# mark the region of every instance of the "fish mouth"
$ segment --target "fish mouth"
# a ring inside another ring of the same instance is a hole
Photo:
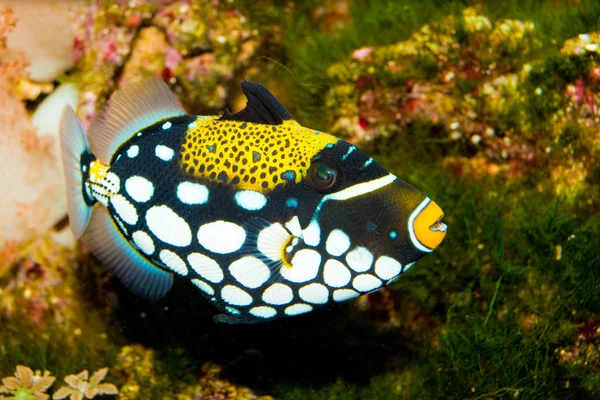
[[[427,198],[417,209],[413,215],[416,214],[413,219],[411,229],[415,233],[411,237],[416,247],[423,251],[429,252],[435,249],[443,240],[446,234],[447,229],[447,225],[442,222],[444,214],[440,207],[434,202]]]

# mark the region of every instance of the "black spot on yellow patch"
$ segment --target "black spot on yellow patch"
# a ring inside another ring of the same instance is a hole
[[[217,117],[198,117],[195,128],[189,128],[181,148],[181,168],[189,174],[231,184],[237,187],[265,192],[272,190],[277,184],[298,183],[305,176],[312,157],[329,144],[334,144],[338,139],[328,134],[303,127],[293,120],[285,121],[276,128],[268,125],[234,121],[218,121]]]

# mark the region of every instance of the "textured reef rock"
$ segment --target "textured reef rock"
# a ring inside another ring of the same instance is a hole
[[[434,138],[444,143],[461,145],[466,151],[468,157],[448,157],[444,164],[457,172],[481,177],[491,175],[515,176],[539,167],[549,165],[557,194],[574,194],[583,191],[599,159],[600,123],[598,116],[598,100],[600,72],[597,34],[582,35],[565,43],[560,54],[540,59],[541,41],[533,23],[508,19],[493,23],[474,9],[466,8],[460,18],[449,16],[440,21],[425,25],[408,40],[390,46],[358,48],[347,61],[330,66],[328,73],[334,83],[327,94],[326,102],[334,132],[356,142],[366,142],[398,132],[417,121],[441,127],[443,134]]]
[[[116,87],[149,76],[159,76],[171,84],[184,104],[196,112],[221,111],[230,99],[231,91],[241,76],[249,77],[255,72],[255,59],[258,48],[267,42],[267,29],[260,30],[251,26],[245,16],[229,2],[205,2],[136,0],[120,4],[104,1],[93,4],[79,20],[75,41],[74,56],[77,63],[74,78],[82,88],[79,115],[89,122]]]

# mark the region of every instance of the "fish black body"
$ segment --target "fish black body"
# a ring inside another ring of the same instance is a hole
[[[171,289],[174,274],[190,280],[222,313],[214,317],[219,322],[252,323],[305,313],[330,302],[342,302],[389,284],[442,241],[445,234],[441,208],[414,188],[394,176],[358,148],[328,134],[300,126],[270,92],[258,83],[241,82],[249,104],[236,114],[225,113],[221,116],[188,116],[164,83],[157,80],[146,80],[117,91],[91,125],[86,137],[72,109],[66,108],[61,122],[61,142],[67,185],[70,223],[76,238],[86,234],[93,253],[115,273],[135,294],[153,299],[162,298]]]

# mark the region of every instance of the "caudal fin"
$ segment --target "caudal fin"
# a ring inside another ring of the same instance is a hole
[[[93,204],[86,200],[83,184],[83,174],[81,162],[82,155],[86,153],[90,153],[89,146],[86,137],[74,111],[70,106],[66,106],[63,111],[60,124],[60,142],[64,173],[66,182],[68,214],[71,228],[75,237],[78,238],[82,236],[89,222]]]

